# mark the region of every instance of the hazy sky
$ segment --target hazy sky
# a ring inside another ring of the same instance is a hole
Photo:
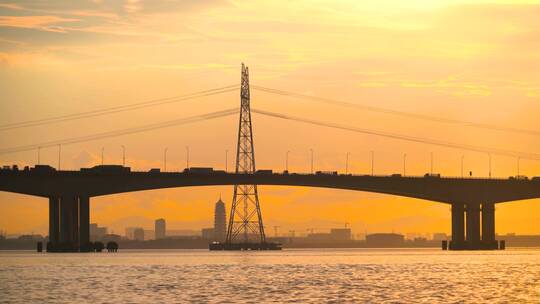
[[[360,104],[445,118],[540,131],[540,1],[178,1],[156,0],[32,1],[0,1],[0,122],[6,124],[135,103],[240,83],[240,62],[249,65],[251,84]],[[375,151],[375,172],[382,175],[403,171],[403,154],[407,153],[407,174],[421,175],[430,170],[430,154],[434,154],[434,170],[444,175],[460,175],[460,162],[463,154],[466,170],[477,176],[488,175],[488,155],[302,124],[253,114],[257,167],[284,170],[286,150],[290,150],[290,171],[309,171],[309,149],[315,152],[315,170],[344,170],[346,152],[350,152],[350,172],[370,173],[370,151]],[[293,230],[304,234],[309,227],[319,231],[349,223],[356,232],[450,232],[449,205],[418,200],[359,192],[291,187],[260,187],[260,196],[266,227],[279,226],[282,232]],[[120,163],[124,144],[129,165],[138,171],[163,166],[163,149],[168,147],[168,170],[182,170],[186,164],[186,146],[190,147],[191,166],[224,167],[225,150],[229,149],[229,168],[233,167],[238,117],[229,117],[62,147],[62,169],[73,169],[99,164],[103,146],[106,164]],[[540,153],[539,136],[469,127],[465,125],[433,122],[320,103],[252,90],[252,107],[316,120],[417,137],[491,148]],[[211,225],[213,204],[221,195],[229,208],[233,187],[204,187],[141,192],[92,199],[91,220],[123,234],[124,227],[138,224],[151,228],[154,218],[166,217],[170,228],[199,228]],[[127,128],[239,107],[239,95],[237,91],[155,107],[44,126],[0,131],[1,149]],[[47,200],[0,192],[0,229],[10,233],[47,232]],[[540,199],[497,205],[497,232],[540,233]],[[517,174],[517,158],[492,154],[492,175],[502,178]],[[2,164],[34,164],[37,160],[36,150],[0,155]],[[521,174],[540,175],[540,161],[521,159]],[[42,162],[57,166],[57,147],[41,149]]]

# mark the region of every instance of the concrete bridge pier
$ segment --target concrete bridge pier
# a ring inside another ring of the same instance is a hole
[[[452,206],[452,239],[449,248],[451,250],[493,250],[498,249],[498,243],[495,237],[495,210],[494,203],[468,203],[464,204],[455,202]]]
[[[485,249],[498,249],[498,243],[495,237],[495,207],[493,203],[482,203],[482,244]]]
[[[64,195],[60,197],[49,197],[49,243],[47,247],[47,251],[52,252],[67,252],[90,251],[91,247],[89,235],[89,197],[76,195]]]
[[[465,241],[465,235],[464,228],[465,230],[464,213],[464,204],[458,203],[453,203],[451,211],[451,224],[452,234],[451,241],[449,247],[450,250],[458,250],[464,247]]]
[[[90,233],[89,229],[90,225],[89,199],[88,196],[80,196],[79,199],[79,250],[82,252],[86,252],[91,251],[92,247],[90,241]]]
[[[59,251],[63,251],[68,252],[78,251],[78,197],[71,195],[67,195],[60,198],[60,232]]]
[[[47,247],[47,251],[53,251],[54,244],[58,244],[59,240],[59,215],[60,205],[59,207],[60,202],[58,197],[49,197],[49,244]]]
[[[466,241],[468,249],[475,249],[479,247],[481,238],[480,223],[480,213],[481,207],[480,209],[480,204],[476,203],[467,203],[466,206]]]

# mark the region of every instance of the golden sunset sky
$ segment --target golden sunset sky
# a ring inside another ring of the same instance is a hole
[[[373,107],[540,132],[540,1],[287,1],[149,0],[39,1],[0,1],[0,120],[2,125],[100,109],[191,93],[240,83],[240,63],[249,65],[251,84]],[[430,154],[434,154],[434,170],[444,175],[459,176],[462,155],[466,172],[472,171],[474,176],[488,176],[489,154],[447,148],[304,124],[253,114],[256,159],[258,169],[284,170],[286,151],[290,150],[289,170],[302,173],[310,170],[310,149],[314,150],[315,170],[345,170],[346,153],[350,152],[349,172],[360,174],[370,173],[370,150],[375,152],[375,174],[403,173],[403,153],[407,154],[407,175],[422,175],[430,170]],[[349,223],[355,232],[450,232],[450,206],[439,203],[386,195],[340,190],[261,186],[259,192],[265,224],[271,236],[275,226],[301,234],[311,227],[320,232]],[[168,147],[168,170],[182,170],[186,165],[186,146],[190,147],[190,165],[224,169],[225,150],[229,150],[229,169],[233,168],[237,131],[237,115],[130,135],[62,146],[62,170],[99,165],[103,147],[106,164],[121,164],[123,144],[126,148],[127,164],[137,171],[163,166],[163,150]],[[471,127],[463,124],[430,121],[327,104],[252,90],[252,108],[378,131],[475,146],[535,153],[540,152],[540,136],[536,135]],[[232,186],[159,190],[94,198],[91,202],[91,220],[123,235],[125,226],[153,227],[153,219],[165,217],[170,229],[198,229],[212,225],[214,203],[221,195],[229,208]],[[154,107],[35,127],[0,130],[0,142],[3,149],[122,129],[239,107],[238,91]],[[0,229],[9,233],[48,233],[47,200],[1,192],[0,197]],[[540,234],[540,199],[497,205],[497,233]],[[493,177],[517,175],[517,158],[492,154]],[[0,155],[0,163],[26,165],[37,163],[37,150]],[[540,161],[521,159],[521,175],[540,176]],[[41,162],[57,166],[58,148],[41,149]]]

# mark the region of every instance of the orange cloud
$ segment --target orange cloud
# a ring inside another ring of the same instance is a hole
[[[47,31],[60,32],[65,31],[59,27],[53,27],[50,25],[69,22],[76,22],[80,19],[66,18],[55,16],[0,16],[0,26],[10,27],[27,28],[37,29]]]

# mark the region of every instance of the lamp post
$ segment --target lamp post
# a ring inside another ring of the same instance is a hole
[[[167,146],[164,150],[164,171],[165,173],[167,169],[166,165],[167,167],[167,154],[168,148]]]
[[[125,168],[125,146],[123,145],[121,145],[122,149],[122,164]]]
[[[521,175],[520,174],[520,159],[522,158],[518,156],[517,159],[517,176]]]
[[[430,170],[430,174],[433,175],[433,152],[431,152],[430,157],[431,161]]]
[[[491,153],[488,153],[489,161],[489,178],[493,177],[492,176],[492,172],[491,157]]]
[[[189,157],[190,153],[189,146],[186,146],[186,168],[190,169],[189,168]]]
[[[461,158],[461,176],[463,179],[464,175],[464,155],[462,155]]]
[[[102,147],[101,152],[101,164],[103,167],[104,163],[104,147]]]
[[[371,154],[371,174],[373,177],[374,173],[374,152],[372,149]]]
[[[313,161],[314,153],[313,149],[310,149],[311,155],[311,174],[313,174]]]
[[[350,152],[347,152],[346,155],[346,168],[345,173],[348,174],[348,168],[349,158]]]
[[[58,147],[58,169],[60,172],[61,164],[61,144],[59,144]]]
[[[226,149],[225,152],[225,172],[229,171],[228,170],[228,149]]]
[[[286,164],[285,168],[286,166],[286,170],[288,173],[289,155],[290,151],[288,149],[286,152]]]
[[[40,152],[41,148],[42,147],[38,146],[38,152],[37,150],[38,154],[38,159],[37,162],[39,166],[40,164]]]
[[[407,155],[405,152],[403,155],[403,176],[407,175],[406,174],[406,159]]]

